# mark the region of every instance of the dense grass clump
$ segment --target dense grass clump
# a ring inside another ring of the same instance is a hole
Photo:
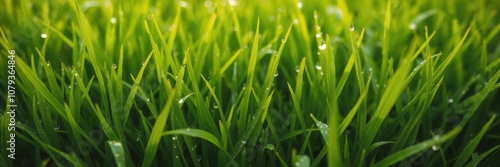
[[[0,166],[380,166],[500,166],[500,122],[497,116],[499,112],[500,62],[500,1],[433,0],[383,1],[358,0],[316,1],[285,0],[269,1],[218,0],[122,1],[95,0],[53,1],[3,0],[0,4],[0,69],[0,123]],[[8,130],[11,119],[7,86],[15,86],[15,132]],[[7,156],[11,132],[15,135],[15,161]],[[15,85],[9,82],[10,70],[15,70]],[[15,67],[9,66],[10,59],[15,59]],[[14,49],[16,58],[8,56]]]

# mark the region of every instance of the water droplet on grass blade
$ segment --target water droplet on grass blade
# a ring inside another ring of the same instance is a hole
[[[182,98],[178,101],[179,104],[183,104],[188,97],[194,94],[195,93],[191,93]]]
[[[277,70],[274,75],[274,77],[277,77],[279,74]]]
[[[299,72],[300,71],[300,67],[298,66],[296,66],[295,69],[296,72]]]
[[[112,64],[111,68],[116,69],[117,67],[117,65],[116,64]]]
[[[172,140],[177,140],[178,138],[178,136],[176,135],[172,137]]]
[[[433,151],[437,151],[441,148],[439,146],[435,145],[433,145],[432,148]]]
[[[302,9],[303,5],[302,1],[298,1],[297,6],[299,9]]]
[[[186,8],[188,4],[186,3],[188,2],[182,1],[181,0],[180,4],[182,8]]]
[[[213,103],[213,108],[217,109],[218,107],[219,106],[215,103]]]
[[[229,5],[233,7],[237,5],[237,1],[235,0],[228,0]]]
[[[202,156],[198,155],[197,157],[197,161],[201,161],[202,160]]]
[[[318,61],[315,66],[315,67],[317,70],[321,70],[322,68],[320,64],[319,63]]]
[[[42,36],[40,37],[44,39],[48,37],[49,36],[45,33],[43,33],[39,36]]]
[[[320,50],[325,50],[326,48],[326,44],[324,43],[322,44],[318,47]]]
[[[349,26],[349,31],[351,31],[351,32],[355,30],[355,27],[353,23],[352,22],[351,20],[351,24]]]
[[[415,23],[410,23],[409,25],[409,29],[414,30],[416,30],[417,27]]]
[[[454,103],[454,99],[448,99],[448,103]]]
[[[119,142],[114,142],[113,144],[118,147],[119,147],[123,145]]]
[[[246,140],[242,140],[241,142],[244,146],[247,142]]]
[[[115,17],[111,17],[110,22],[113,24],[117,23],[116,22],[116,18]]]

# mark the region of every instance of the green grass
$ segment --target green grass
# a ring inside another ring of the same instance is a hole
[[[303,166],[500,166],[500,122],[497,118],[500,81],[500,3],[485,0],[471,1],[461,0],[439,1],[426,0],[412,1],[328,0],[308,1],[289,0],[267,1],[202,0],[142,1],[73,1],[55,0],[50,2],[5,0],[0,2],[0,69],[0,86],[2,90],[0,96],[0,166]],[[15,50],[16,130],[16,160],[8,159],[7,142],[10,138],[8,106],[8,56],[10,50]]]

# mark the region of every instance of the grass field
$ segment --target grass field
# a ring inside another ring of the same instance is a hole
[[[488,0],[407,0],[335,0],[275,0],[172,0],[118,1],[98,0],[52,1],[2,0],[0,4],[0,124],[0,166],[301,166],[500,166],[500,122],[498,118],[500,95],[500,1]]]

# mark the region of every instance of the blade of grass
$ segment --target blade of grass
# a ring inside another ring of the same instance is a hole
[[[463,129],[460,126],[455,128],[441,137],[435,137],[412,146],[406,148],[389,156],[378,162],[373,165],[374,167],[385,166],[390,166],[410,156],[418,153],[428,149],[436,145],[440,145],[445,142],[456,136]]]
[[[107,143],[111,150],[113,154],[114,159],[116,163],[116,166],[120,167],[122,166],[126,166],[126,163],[124,154],[124,150],[121,142],[120,141],[116,141],[108,140]]]
[[[163,131],[166,125],[168,117],[172,107],[172,103],[174,99],[175,95],[175,89],[168,93],[170,94],[165,106],[163,108],[154,125],[150,135],[148,141],[145,151],[144,158],[142,165],[143,167],[150,166],[156,154],[156,151],[158,148],[159,143],[162,136],[161,132]]]
[[[458,157],[457,160],[454,165],[455,167],[459,167],[464,166],[464,165],[470,158],[473,152],[476,148],[483,137],[488,130],[491,125],[495,119],[496,118],[496,114],[490,118],[490,119],[483,127],[480,131],[477,136],[472,139],[465,147]]]

